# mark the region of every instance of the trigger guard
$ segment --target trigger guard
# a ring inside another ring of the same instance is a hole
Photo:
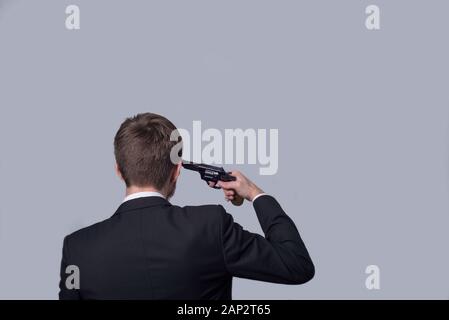
[[[217,187],[216,185],[211,188],[217,189],[221,189],[221,187]],[[205,181],[208,186],[210,187],[209,184],[209,182],[214,182],[212,181]],[[216,183],[219,181],[215,182]]]

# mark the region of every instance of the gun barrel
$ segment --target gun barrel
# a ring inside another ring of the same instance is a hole
[[[190,170],[199,171],[200,169],[199,165],[189,161],[183,161],[182,164],[182,166],[186,169]]]
[[[182,164],[182,166],[186,169],[197,171],[201,171],[208,170],[220,173],[225,173],[224,169],[222,167],[218,167],[210,165],[200,163],[196,163],[189,161],[183,161]]]

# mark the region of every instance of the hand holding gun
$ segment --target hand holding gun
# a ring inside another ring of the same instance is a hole
[[[199,172],[202,180],[205,180],[208,185],[216,189],[221,189],[217,184],[221,181],[225,182],[236,181],[237,178],[224,170],[222,167],[218,167],[210,165],[193,163],[194,162],[183,161],[182,166],[186,169],[195,171]],[[234,205],[239,206],[244,202],[244,198],[238,195],[235,191],[231,201]]]

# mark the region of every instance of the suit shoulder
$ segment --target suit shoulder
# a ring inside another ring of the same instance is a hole
[[[189,206],[180,207],[188,217],[192,219],[201,219],[202,221],[209,220],[207,221],[216,220],[220,220],[226,212],[222,205],[207,204],[209,205]]]
[[[212,204],[205,204],[207,205],[190,206],[186,206],[182,207],[182,209],[191,214],[208,214],[206,213],[213,214],[218,214],[225,211],[222,205]]]
[[[100,229],[108,223],[109,219],[105,219],[105,220],[98,222],[80,229],[69,234],[64,238],[64,242],[74,242],[82,240],[90,237],[96,234],[99,229]]]

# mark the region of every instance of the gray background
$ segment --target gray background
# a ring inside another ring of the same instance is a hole
[[[448,137],[449,121],[448,86],[448,1],[332,1],[192,1],[174,1],[0,0],[0,298],[57,298],[62,239],[67,233],[111,216],[123,198],[123,186],[114,174],[112,139],[120,123],[126,116],[145,111],[160,113],[171,119],[179,127],[190,129],[194,120],[201,120],[204,128],[278,128],[280,136],[279,170],[276,176],[259,176],[256,165],[237,166],[278,199],[297,224],[316,264],[316,277],[304,286],[286,286],[239,279],[234,281],[234,297],[262,299],[355,298],[449,298],[448,221]],[[173,204],[225,203],[221,193],[208,189],[193,173],[183,172]],[[224,204],[237,221],[253,232],[262,232],[250,205],[238,208]],[[376,263],[381,268],[381,290],[371,292],[365,288],[365,266]],[[373,32],[365,29],[365,6],[376,3],[381,9],[381,30]],[[65,6],[78,3],[81,10],[81,31],[65,30]]]

